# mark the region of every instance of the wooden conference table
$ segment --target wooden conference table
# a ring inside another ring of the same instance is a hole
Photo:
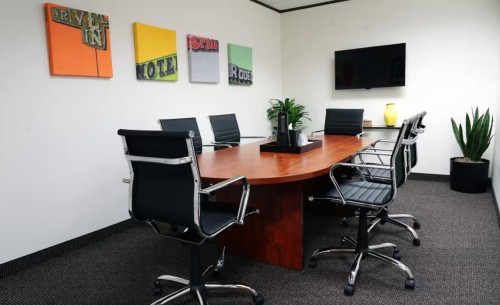
[[[198,162],[203,182],[214,183],[239,175],[247,176],[250,186],[249,206],[259,208],[261,214],[245,218],[245,226],[235,226],[221,234],[218,239],[225,245],[229,253],[297,270],[303,269],[303,204],[309,194],[312,180],[327,175],[332,164],[348,161],[355,152],[371,145],[371,139],[353,136],[340,136],[326,135],[310,138],[322,140],[322,147],[300,154],[260,152],[260,147],[265,141],[251,143],[236,147],[210,152],[205,152],[198,156]],[[241,195],[241,186],[233,186],[217,192],[217,200],[233,202],[238,202]]]

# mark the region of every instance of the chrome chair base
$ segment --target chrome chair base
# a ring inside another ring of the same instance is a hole
[[[379,223],[383,224],[388,223],[390,223],[403,228],[410,232],[412,234],[413,238],[413,245],[418,246],[420,245],[420,240],[418,236],[418,235],[414,229],[415,228],[420,228],[420,224],[416,221],[415,217],[412,216],[408,214],[395,214],[393,215],[389,214],[389,215],[381,217],[377,216],[372,222],[369,228],[368,229],[368,233]],[[396,219],[398,218],[411,218],[415,220],[413,227],[415,227],[413,228],[411,227],[407,224]]]
[[[253,288],[242,284],[228,284],[213,282],[206,282],[207,279],[212,276],[218,277],[224,264],[225,254],[225,248],[223,249],[219,258],[215,264],[209,266],[202,274],[199,265],[199,247],[191,247],[192,255],[191,270],[191,280],[171,275],[163,275],[158,277],[155,285],[154,294],[159,296],[162,292],[161,282],[171,282],[184,285],[184,287],[155,301],[150,305],[166,304],[189,293],[198,300],[200,305],[209,305],[205,298],[205,291],[219,289],[245,291],[251,293],[253,303],[257,305],[263,305],[265,301],[262,295],[258,294]]]
[[[418,235],[415,229],[420,229],[420,224],[417,219],[413,216],[409,214],[388,214],[387,209],[383,209],[374,215],[367,215],[367,217],[373,219],[368,229],[369,234],[377,224],[381,224],[390,223],[403,228],[410,232],[413,237],[413,245],[418,246],[420,245],[420,240]],[[413,227],[399,220],[397,220],[402,218],[405,219],[409,219],[413,220]],[[342,225],[347,227],[347,217],[342,218]],[[356,215],[353,217],[357,217],[360,215]]]
[[[172,301],[189,293],[193,295],[193,297],[197,298],[200,305],[208,305],[204,293],[206,290],[221,289],[233,289],[241,291],[246,291],[251,293],[254,304],[259,305],[264,304],[264,298],[253,289],[248,286],[240,284],[205,283],[201,286],[191,286],[188,280],[167,275],[162,275],[157,280],[170,281],[177,283],[187,284],[186,286],[174,292],[155,301],[150,305],[166,304]]]
[[[361,262],[364,257],[373,257],[396,266],[403,270],[406,273],[407,277],[405,281],[405,288],[414,289],[415,283],[413,275],[410,269],[398,260],[401,258],[399,249],[392,243],[386,243],[368,246],[368,250],[362,251],[358,250],[358,244],[356,240],[348,236],[342,238],[341,247],[329,247],[316,250],[311,256],[309,260],[309,267],[317,267],[317,256],[321,254],[334,252],[337,253],[352,253],[356,254],[355,258],[351,266],[347,285],[344,289],[344,293],[347,295],[354,295],[354,290],[355,282],[360,266]],[[373,250],[382,248],[393,248],[393,258],[387,256]],[[347,247],[346,242],[350,243],[352,245]]]

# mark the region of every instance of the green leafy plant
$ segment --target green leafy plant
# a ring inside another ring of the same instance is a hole
[[[292,124],[292,129],[300,129],[303,125],[303,119],[312,120],[308,117],[308,112],[305,111],[305,106],[295,102],[295,98],[287,98],[283,101],[276,99],[270,99],[271,107],[267,109],[267,115],[268,119],[277,123],[278,112],[288,112],[288,120],[289,124]]]
[[[463,154],[466,161],[476,162],[480,162],[482,156],[489,146],[492,138],[493,118],[490,114],[489,109],[484,113],[480,114],[477,106],[475,112],[472,108],[472,121],[468,113],[466,115],[465,130],[463,129],[462,124],[457,125],[453,117],[451,120],[453,131],[458,144]]]

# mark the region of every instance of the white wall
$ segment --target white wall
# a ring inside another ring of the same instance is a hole
[[[115,134],[118,128],[160,129],[155,120],[162,118],[197,116],[204,141],[209,142],[213,138],[206,115],[236,112],[242,132],[257,134],[269,134],[270,127],[265,112],[270,98],[281,97],[280,14],[246,0],[144,0],[140,1],[60,0],[56,4],[109,15],[114,78],[109,79],[49,76],[43,0],[4,0],[2,4],[0,61],[3,72],[0,76],[0,205],[0,263],[20,257],[127,219],[127,186],[120,181],[129,174],[123,155],[121,139]],[[136,81],[132,22],[140,22],[177,31],[179,82]],[[188,82],[186,34],[193,34],[219,39],[221,84],[196,84]],[[254,84],[248,87],[227,85],[227,42],[253,47]]]
[[[500,0],[418,0],[354,0],[345,2],[282,14],[282,40],[283,92],[285,96],[296,97],[298,102],[306,105],[313,120],[309,125],[309,131],[323,128],[325,108],[365,108],[365,118],[373,120],[374,125],[384,125],[383,116],[386,103],[395,102],[399,113],[399,121],[422,110],[429,112],[424,122],[428,128],[419,141],[419,161],[414,172],[449,175],[449,158],[462,155],[454,139],[450,122],[450,117],[463,122],[467,111],[476,106],[485,111],[488,106],[493,113],[498,113],[497,109],[499,79],[498,75],[500,36]],[[334,51],[402,42],[406,42],[406,87],[346,90],[334,91]],[[491,159],[493,150],[491,146],[484,157]]]
[[[494,118],[496,121],[495,136],[497,139],[494,146],[494,154],[495,158],[492,165],[492,184],[495,195],[499,209],[500,209],[500,150],[500,140],[497,138],[500,137],[500,106],[497,107],[496,115]],[[497,105],[500,105],[500,84],[497,88]],[[499,65],[498,73],[500,81],[500,67]],[[500,57],[500,49],[499,51],[499,59]]]

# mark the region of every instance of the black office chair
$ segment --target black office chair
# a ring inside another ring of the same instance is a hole
[[[405,146],[406,167],[406,172],[407,176],[410,174],[411,170],[417,163],[417,155],[416,144],[418,136],[424,132],[426,127],[423,124],[423,118],[427,115],[426,111],[423,111],[417,114],[417,120],[407,131],[406,139],[410,139],[410,145],[406,144]],[[380,151],[384,150],[392,150],[391,145],[394,145],[395,141],[393,140],[379,139],[373,143],[369,149],[372,149]],[[387,177],[388,175],[386,171],[379,170],[374,172],[375,176]],[[378,158],[383,165],[384,161],[380,158]],[[382,146],[384,145],[390,145],[388,146]]]
[[[164,304],[189,293],[203,305],[208,304],[204,296],[205,291],[219,288],[244,290],[251,293],[254,304],[264,304],[264,298],[250,287],[238,284],[222,284],[205,281],[214,272],[220,269],[224,261],[222,257],[217,264],[210,267],[202,273],[201,265],[200,248],[205,241],[214,237],[234,224],[243,224],[244,217],[258,212],[257,208],[247,208],[249,185],[246,178],[242,176],[232,178],[206,188],[202,188],[193,141],[194,133],[190,131],[163,132],[157,131],[119,130],[118,134],[123,138],[126,159],[130,170],[130,180],[125,181],[130,183],[129,212],[134,219],[149,223],[157,233],[190,246],[190,278],[186,279],[168,275],[158,277],[155,287],[155,293],[161,293],[161,283],[165,281],[176,282],[187,286],[157,300],[153,304]],[[242,183],[242,193],[239,205],[230,205],[208,200],[211,193],[234,183]],[[162,223],[180,227],[185,229],[171,232],[164,229]]]
[[[232,114],[210,115],[209,118],[212,128],[214,135],[214,144],[228,144],[232,146],[236,146],[240,145],[242,138],[251,139],[249,138],[258,139],[265,139],[268,137],[262,136],[241,136],[239,127],[237,121],[236,116],[233,112]],[[219,146],[214,149],[221,149]]]
[[[405,287],[409,289],[414,289],[415,283],[413,275],[409,268],[399,261],[400,257],[399,249],[393,243],[386,243],[375,245],[368,245],[368,213],[386,207],[392,203],[396,197],[398,187],[404,182],[404,151],[401,146],[408,125],[417,118],[413,117],[403,122],[394,149],[391,153],[379,153],[368,151],[359,153],[371,155],[376,154],[390,155],[390,165],[378,165],[347,163],[334,164],[330,170],[330,178],[333,185],[315,195],[309,197],[309,201],[321,200],[328,201],[351,211],[356,211],[360,214],[356,240],[348,236],[343,236],[340,247],[329,247],[316,250],[310,257],[309,266],[316,267],[318,255],[331,252],[352,253],[356,255],[349,274],[348,283],[343,290],[346,295],[354,295],[356,277],[363,257],[370,256],[394,265],[403,270],[407,276]],[[390,171],[390,183],[384,183],[366,180],[363,175],[349,179],[336,179],[335,170],[345,167],[360,171],[367,169],[373,169],[382,168]],[[379,253],[373,250],[388,247],[393,248],[393,258]],[[352,244],[349,248],[346,243]]]
[[[408,179],[412,169],[417,163],[417,143],[418,135],[425,131],[425,126],[422,122],[427,112],[423,111],[416,115],[416,119],[410,122],[410,126],[406,129],[402,145],[405,171],[404,182]],[[388,208],[382,208],[374,215],[369,215],[368,217],[374,218],[368,229],[370,233],[377,224],[381,224],[390,223],[400,227],[404,228],[412,234],[413,238],[413,245],[418,246],[421,244],[419,237],[415,230],[420,228],[421,226],[416,217],[410,214],[389,214]],[[367,180],[381,182],[390,181],[390,171],[382,169],[370,169],[363,172]],[[394,148],[379,148],[379,144],[388,143],[394,145],[396,142],[392,140],[379,140],[373,143],[371,148],[364,151],[385,152],[391,152]],[[413,228],[407,224],[397,219],[411,219],[413,222]],[[354,163],[356,161],[356,157],[360,157],[361,163],[366,164],[362,158],[362,154],[353,156]],[[386,162],[377,154],[380,164],[384,164]],[[346,225],[346,219],[344,218],[341,224]]]
[[[158,121],[163,131],[188,131],[190,130],[194,132],[194,136],[193,141],[196,153],[201,155],[203,147],[216,147],[220,146],[226,148],[232,146],[228,144],[207,145],[203,143],[197,122],[195,117],[191,117],[189,118],[163,119],[159,119]]]
[[[322,132],[326,135],[353,135],[360,136],[364,133],[363,130],[363,117],[364,109],[348,109],[328,108],[326,111],[324,130],[313,131],[311,135],[313,136],[315,133]]]
[[[405,182],[408,177],[412,169],[416,164],[416,143],[419,134],[424,132],[425,128],[418,128],[420,122],[421,122],[426,113],[425,111],[416,115],[418,120],[410,123],[404,135],[403,144],[405,163]],[[379,139],[369,147],[363,150],[367,151],[386,152],[391,152],[394,148],[396,141],[394,140]],[[376,169],[372,170],[367,170],[363,173],[371,180],[385,180],[389,179],[389,172],[382,169]],[[377,155],[378,164],[385,164],[386,162],[381,155]],[[366,163],[363,159],[361,154],[356,156],[359,157],[359,162],[364,164]],[[353,162],[356,162],[356,158],[353,158]]]

